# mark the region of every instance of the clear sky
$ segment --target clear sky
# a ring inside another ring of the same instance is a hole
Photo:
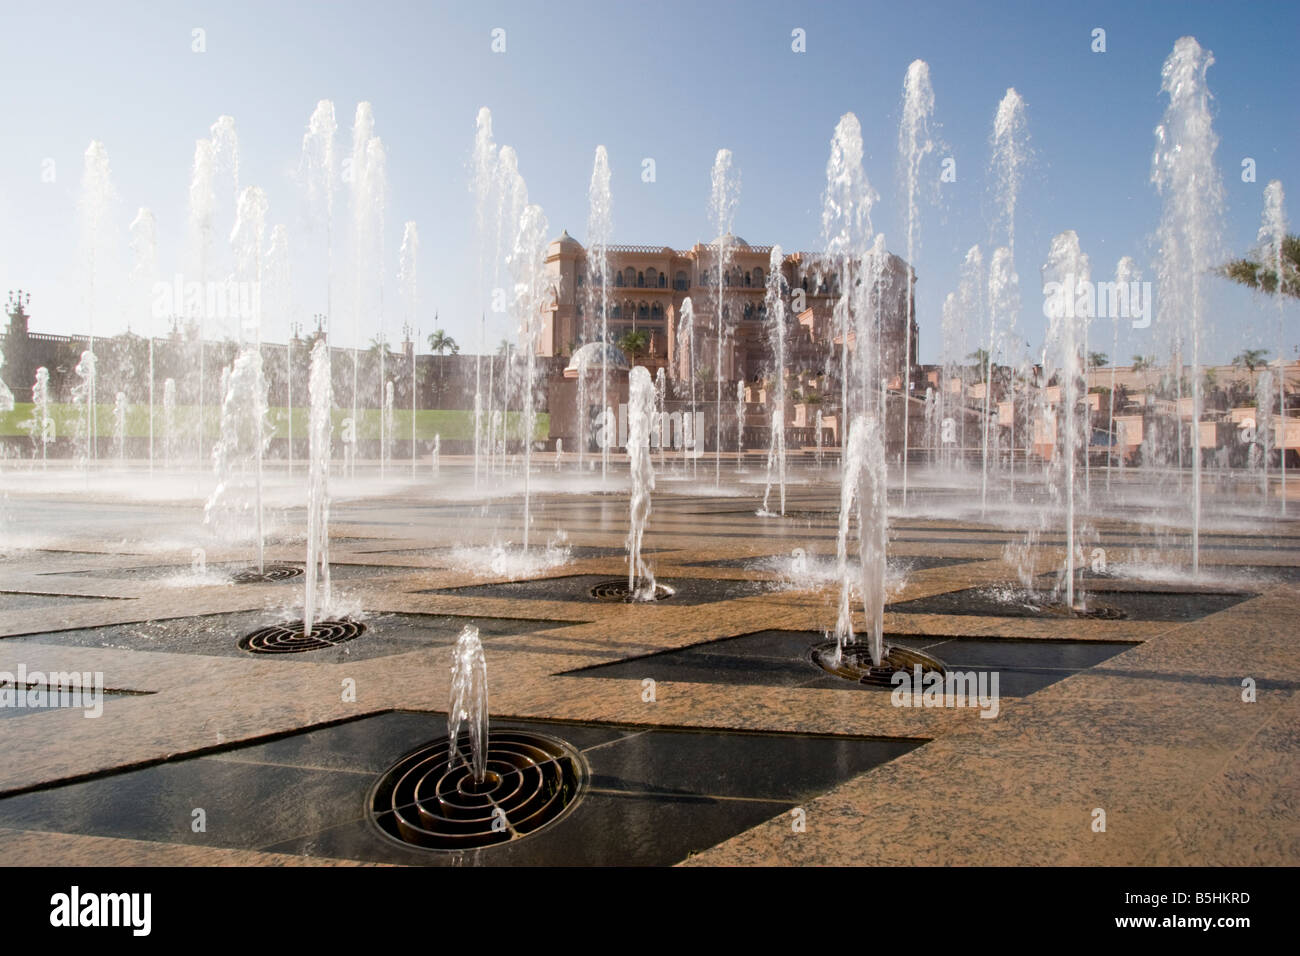
[[[994,110],[1009,86],[1025,98],[1034,160],[1019,202],[1016,251],[1024,303],[1018,329],[1037,347],[1043,338],[1039,271],[1053,233],[1075,228],[1099,278],[1127,253],[1150,278],[1160,201],[1149,179],[1154,127],[1161,119],[1160,67],[1178,37],[1191,33],[1216,56],[1209,74],[1226,196],[1223,248],[1242,253],[1255,242],[1267,181],[1283,180],[1293,221],[1300,219],[1300,138],[1295,121],[1300,82],[1300,6],[1293,2],[886,2],[469,3],[321,2],[119,3],[7,4],[0,86],[5,129],[0,157],[0,271],[6,288],[28,288],[37,331],[84,331],[77,212],[83,154],[92,138],[105,143],[119,200],[113,212],[120,262],[127,263],[127,226],[141,205],[158,216],[163,276],[184,268],[188,184],[196,141],[222,113],[235,116],[240,140],[240,185],[261,185],[270,200],[268,224],[285,223],[294,253],[296,318],[325,311],[324,244],[297,173],[304,127],[318,99],[333,99],[340,122],[339,150],[348,152],[355,103],[369,100],[388,155],[387,274],[395,277],[403,222],[415,219],[421,232],[422,332],[433,329],[433,313],[467,351],[476,349],[483,294],[476,288],[469,158],[478,107],[492,109],[497,143],[515,146],[532,201],[543,206],[552,229],[584,239],[593,152],[604,143],[611,159],[615,242],[686,246],[709,237],[709,174],[716,149],[731,148],[742,182],[734,232],[753,243],[816,250],[830,136],[841,113],[855,112],[864,128],[867,173],[881,197],[873,218],[894,252],[905,253],[905,223],[895,156],[903,74],[920,57],[931,65],[941,155],[955,158],[957,174],[921,212],[917,291],[922,361],[939,356],[939,310],[969,245],[990,243],[987,160]],[[1226,361],[1242,349],[1277,342],[1277,315],[1256,297],[1216,281],[1211,306],[1210,358]],[[1119,356],[1152,350],[1151,332],[1125,330]],[[95,331],[110,334],[129,318],[118,307],[102,309]],[[269,315],[264,336],[282,342],[289,319]],[[221,199],[217,235],[229,235],[232,196]],[[1257,182],[1241,181],[1241,160],[1256,160]],[[495,27],[506,29],[506,52],[489,49]],[[391,304],[385,320],[393,341],[402,318]],[[656,182],[640,181],[645,157],[656,160]],[[1089,49],[1097,26],[1106,30],[1106,53]],[[794,28],[806,30],[806,53],[790,49]],[[205,30],[206,53],[191,51],[195,27]],[[349,317],[333,341],[351,345]],[[493,344],[507,331],[502,321],[489,332]],[[1288,352],[1299,342],[1291,313]],[[130,317],[133,329],[145,331],[148,317]],[[347,194],[341,191],[336,208],[346,220]]]

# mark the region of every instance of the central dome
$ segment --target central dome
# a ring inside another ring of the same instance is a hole
[[[627,371],[630,367],[624,352],[612,343],[590,342],[575,350],[565,370],[565,374],[572,372],[576,375],[580,370],[597,371],[604,366],[616,371]]]
[[[739,247],[748,248],[751,246],[744,239],[728,232],[727,234],[717,237],[710,245],[714,246],[729,245],[733,247]]]

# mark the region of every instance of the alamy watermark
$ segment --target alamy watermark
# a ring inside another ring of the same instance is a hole
[[[1094,282],[1078,278],[1068,273],[1064,281],[1050,281],[1043,286],[1044,299],[1043,314],[1049,319],[1055,316],[1070,318],[1132,318],[1132,328],[1141,329],[1150,327],[1153,310],[1153,294],[1151,281],[1112,281]]]
[[[104,676],[102,672],[54,672],[28,671],[25,664],[19,664],[17,674],[0,670],[0,707],[36,709],[65,708],[82,709],[86,718],[99,718],[103,712]]]
[[[217,280],[207,281],[186,281],[184,275],[177,273],[171,282],[158,282],[153,285],[151,310],[154,318],[163,319],[176,315],[197,316],[219,319],[254,320],[260,315],[261,299],[260,283],[256,281]]]
[[[898,670],[891,677],[891,703],[896,707],[920,707],[978,708],[982,719],[997,718],[1000,708],[999,671],[963,671],[949,670],[943,673],[934,670],[924,671],[918,663],[912,671]]]

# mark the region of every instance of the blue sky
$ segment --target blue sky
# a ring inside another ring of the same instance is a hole
[[[473,210],[467,171],[477,109],[492,108],[497,143],[515,146],[532,201],[543,206],[552,229],[584,238],[587,188],[595,146],[607,145],[613,173],[614,242],[687,246],[710,237],[707,203],[711,162],[718,147],[732,149],[742,182],[735,232],[754,243],[816,249],[830,135],[841,113],[853,111],[863,126],[869,176],[880,196],[873,218],[895,252],[906,251],[896,151],[902,80],[911,59],[930,63],[942,155],[956,159],[958,181],[940,186],[937,203],[923,206],[916,266],[922,360],[938,358],[939,310],[970,244],[989,245],[988,144],[996,104],[1011,85],[1025,97],[1034,160],[1019,202],[1016,251],[1024,303],[1017,329],[1036,346],[1043,340],[1039,272],[1053,233],[1073,228],[1093,261],[1094,277],[1110,276],[1120,255],[1133,255],[1149,278],[1160,202],[1149,180],[1154,127],[1161,119],[1160,67],[1179,35],[1192,34],[1216,55],[1210,78],[1225,190],[1224,249],[1242,252],[1256,240],[1266,182],[1277,177],[1291,193],[1291,219],[1300,218],[1300,139],[1293,110],[1300,87],[1300,7],[1292,3],[719,3],[397,3],[29,4],[9,7],[0,85],[6,131],[0,157],[0,273],[7,288],[30,288],[37,330],[84,330],[76,211],[83,152],[92,138],[106,144],[120,201],[114,213],[125,263],[128,225],[140,205],[158,216],[163,276],[183,267],[187,188],[195,142],[222,113],[235,116],[240,137],[241,185],[260,184],[271,202],[268,224],[285,223],[294,253],[296,318],[324,311],[324,242],[296,176],[302,133],[318,99],[333,99],[340,121],[339,149],[346,154],[355,104],[369,99],[388,155],[387,274],[395,276],[403,221],[414,219],[421,232],[422,331],[431,331],[433,312],[468,351],[476,347],[483,296],[474,283]],[[1242,349],[1277,342],[1277,315],[1256,297],[1215,281],[1210,310],[1210,356],[1225,361]],[[1154,350],[1151,332],[1125,331],[1118,355]],[[115,332],[129,317],[111,308],[97,319],[97,332]],[[288,319],[267,318],[266,338],[283,341]],[[791,52],[791,29],[807,31],[807,53]],[[1089,50],[1095,27],[1107,30],[1107,53]],[[1243,157],[1257,161],[1257,182],[1240,181]],[[506,53],[489,50],[494,27],[506,29]],[[234,197],[218,213],[218,231],[229,232]],[[194,27],[206,30],[206,53],[190,51]],[[657,181],[640,181],[644,157],[655,158]],[[386,321],[393,340],[401,318],[391,306]],[[53,159],[55,182],[42,182],[43,162]],[[350,345],[350,317],[334,340]]]

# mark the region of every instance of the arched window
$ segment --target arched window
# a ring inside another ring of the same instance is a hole
[[[675,275],[674,282],[674,289],[678,291],[685,291],[689,290],[689,279],[687,273],[683,270],[678,270]]]
[[[743,316],[745,320],[750,320],[754,318],[754,307],[753,303],[746,303],[744,307]]]
[[[645,321],[649,319],[649,305],[643,301],[639,305],[637,311],[637,317],[638,321]]]
[[[658,275],[657,270],[652,267],[645,270],[645,278],[647,287],[654,288],[658,286]]]
[[[752,270],[753,286],[762,287],[764,283],[764,272],[761,267],[757,267]]]
[[[615,287],[622,287],[624,283],[622,273],[615,274]]]
[[[621,318],[621,309],[620,305],[616,303],[612,306],[610,318],[616,319]]]
[[[636,282],[638,288],[644,288],[646,283],[645,277],[644,273],[638,272],[637,277],[637,284]]]
[[[629,287],[635,286],[636,282],[636,270],[632,267],[628,266],[623,272],[624,284]]]

